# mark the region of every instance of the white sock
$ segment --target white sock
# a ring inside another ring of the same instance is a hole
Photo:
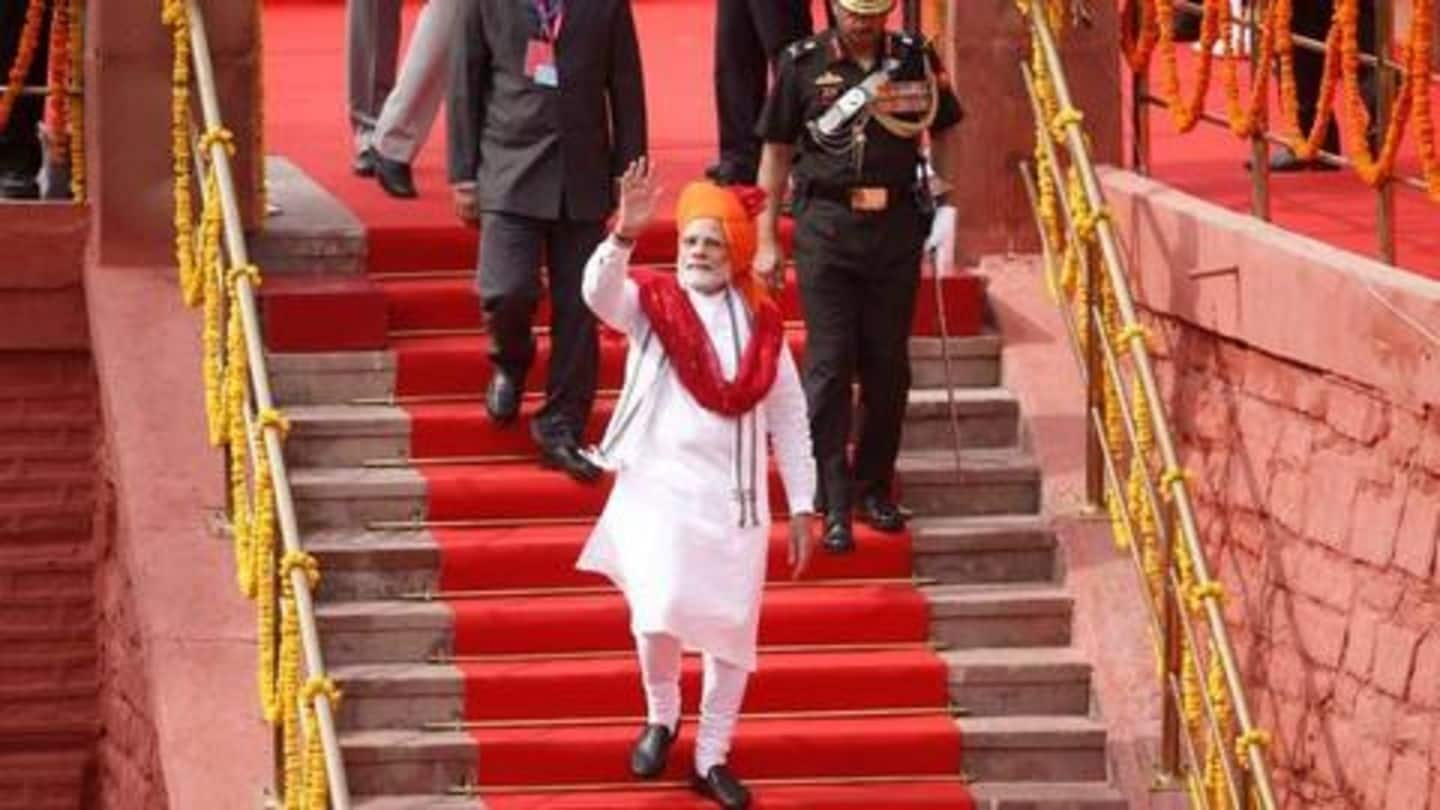
[[[726,762],[734,729],[737,721],[749,676],[748,672],[707,654],[703,657],[704,667],[704,686],[701,707],[701,719],[696,743],[695,758],[696,773],[705,776],[712,767]]]
[[[679,639],[667,634],[641,634],[636,636],[636,642],[647,706],[647,723],[665,726],[673,731],[677,726],[681,712],[680,676],[681,672],[682,645]]]

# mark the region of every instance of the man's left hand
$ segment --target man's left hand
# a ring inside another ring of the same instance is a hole
[[[957,212],[955,206],[946,204],[940,206],[936,209],[930,232],[924,244],[925,251],[931,255],[936,275],[941,277],[953,275],[955,271],[956,235],[956,224]]]
[[[812,515],[807,512],[790,516],[789,535],[789,546],[787,559],[791,569],[791,580],[798,579],[808,566],[812,553]]]

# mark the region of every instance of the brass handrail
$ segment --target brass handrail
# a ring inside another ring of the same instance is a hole
[[[1163,703],[1159,776],[1167,783],[1185,785],[1194,807],[1278,808],[1264,746],[1269,736],[1255,726],[1220,603],[1224,590],[1210,573],[1189,492],[1150,356],[1145,332],[1129,288],[1124,258],[1089,151],[1081,113],[1074,108],[1049,17],[1054,11],[1037,0],[1019,3],[1030,27],[1033,66],[1020,65],[1036,119],[1036,165],[1022,164],[1021,171],[1036,216],[1047,280],[1057,299],[1071,347],[1088,391],[1087,435],[1099,452],[1086,460],[1091,468],[1089,496],[1108,507],[1117,543],[1128,548],[1140,574],[1147,612],[1161,669],[1159,685]],[[1130,461],[1130,501],[1127,505],[1122,459]],[[1078,290],[1073,307],[1062,297],[1068,282]],[[1060,167],[1061,157],[1068,159],[1069,179]],[[1125,402],[1127,387],[1136,399],[1131,406]],[[1124,370],[1123,358],[1128,358],[1129,380]],[[1064,252],[1066,268],[1057,267]]]
[[[287,468],[282,449],[283,426],[261,416],[277,413],[270,388],[255,296],[256,279],[242,272],[233,274],[234,303],[239,309],[249,387],[244,408],[247,438],[259,434],[273,487],[275,514],[285,555],[299,555],[303,552]],[[224,242],[230,269],[251,267],[230,162],[229,146],[221,137],[200,141],[217,181],[213,192],[200,183],[203,194],[218,193]],[[206,133],[222,132],[223,128],[203,14],[198,0],[183,0],[196,89]],[[315,713],[327,780],[329,806],[335,810],[349,810],[351,801],[330,699],[321,689],[311,696],[306,689],[299,700],[309,702]],[[311,593],[312,584],[303,568],[294,566],[288,572],[305,667],[312,681],[327,679]]]

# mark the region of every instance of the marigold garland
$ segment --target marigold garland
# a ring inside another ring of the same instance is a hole
[[[70,31],[71,27],[70,8],[68,0],[56,0],[52,12],[47,71],[47,85],[49,89],[46,100],[44,115],[45,124],[51,140],[49,145],[51,162],[67,163],[70,155],[69,138],[70,71],[72,62],[69,51],[71,46]]]
[[[15,103],[22,91],[38,46],[46,0],[29,0],[26,10],[23,27],[15,56],[8,75],[8,81],[0,98],[0,133],[6,129]]]
[[[84,0],[68,0],[70,10],[69,18],[72,22],[70,29],[70,86],[67,106],[70,182],[73,201],[83,202],[86,194],[86,166],[85,162],[83,78],[84,74]]]

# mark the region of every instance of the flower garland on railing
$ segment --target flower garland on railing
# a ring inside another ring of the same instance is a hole
[[[277,563],[278,542],[275,483],[272,471],[271,438],[283,441],[290,427],[282,412],[264,409],[251,416],[252,396],[242,299],[261,285],[260,271],[253,264],[226,268],[223,252],[224,221],[215,155],[218,147],[227,157],[235,155],[234,137],[222,127],[202,132],[194,146],[204,163],[201,213],[197,232],[192,192],[190,25],[186,0],[163,0],[163,21],[171,27],[174,48],[172,112],[172,166],[174,177],[176,262],[183,301],[202,312],[202,373],[204,378],[207,424],[211,441],[230,450],[227,474],[237,587],[256,604],[258,654],[257,681],[262,715],[281,732],[285,807],[289,810],[326,810],[329,790],[321,735],[313,704],[322,697],[335,709],[341,694],[327,678],[301,683],[302,654],[298,610],[290,573],[301,570],[311,591],[319,580],[319,568],[314,558],[301,552],[286,553]]]
[[[1410,69],[1414,84],[1412,89],[1413,103],[1412,113],[1416,128],[1417,146],[1428,191],[1433,200],[1440,201],[1440,159],[1437,155],[1435,127],[1435,113],[1431,106],[1431,66],[1434,62],[1434,18],[1437,2],[1422,2],[1414,3],[1411,39]]]
[[[1158,44],[1162,57],[1162,95],[1179,132],[1188,132],[1198,124],[1208,89],[1214,59],[1213,46],[1218,41],[1220,16],[1227,0],[1203,0],[1200,42],[1201,49],[1197,80],[1188,99],[1182,98],[1177,57],[1173,39],[1175,7],[1173,0],[1154,0],[1156,17],[1161,21],[1158,27]]]
[[[1221,78],[1226,100],[1225,111],[1230,130],[1239,137],[1252,138],[1264,132],[1271,63],[1278,61],[1281,123],[1289,146],[1302,161],[1316,158],[1338,106],[1347,151],[1358,175],[1368,184],[1379,185],[1391,179],[1407,127],[1415,126],[1425,185],[1431,197],[1440,201],[1440,159],[1437,155],[1435,117],[1429,95],[1435,9],[1440,0],[1415,0],[1408,39],[1400,57],[1403,77],[1378,157],[1372,153],[1367,138],[1370,120],[1359,90],[1358,3],[1363,0],[1339,0],[1325,47],[1325,57],[1315,119],[1308,130],[1301,132],[1294,72],[1292,28],[1294,0],[1275,0],[1260,15],[1256,65],[1248,85],[1248,100],[1242,101],[1243,90],[1236,58],[1223,59]],[[1136,72],[1147,71],[1157,48],[1162,54],[1161,94],[1179,131],[1186,132],[1195,127],[1212,77],[1213,42],[1224,41],[1228,50],[1235,23],[1224,0],[1204,0],[1197,79],[1187,100],[1181,96],[1173,24],[1175,10],[1169,0],[1132,0],[1138,4],[1139,23],[1127,30],[1122,43],[1128,65]],[[1344,88],[1343,104],[1337,105],[1335,96],[1338,88]],[[1127,6],[1121,13],[1134,14]]]
[[[1358,29],[1359,0],[1338,0],[1336,7],[1335,26],[1339,28],[1343,71],[1345,142],[1346,150],[1358,173],[1367,184],[1379,185],[1392,178],[1399,147],[1409,122],[1412,97],[1414,64],[1411,58],[1411,43],[1407,43],[1401,63],[1406,69],[1400,90],[1394,100],[1395,105],[1387,123],[1381,153],[1377,158],[1370,149],[1367,135],[1371,120],[1360,91]]]
[[[15,103],[22,91],[38,46],[43,19],[46,0],[29,0],[26,10],[23,27],[15,56],[8,74],[8,81],[0,98],[0,133],[6,129]]]
[[[70,155],[69,107],[70,103],[71,36],[71,9],[68,0],[55,0],[52,12],[48,53],[47,76],[48,91],[44,113],[45,126],[49,136],[50,160],[55,163],[67,163]]]
[[[86,194],[86,179],[83,88],[84,84],[84,0],[68,0],[71,24],[69,38],[70,56],[70,95],[66,106],[69,152],[70,185],[73,199],[78,202],[84,202]]]

